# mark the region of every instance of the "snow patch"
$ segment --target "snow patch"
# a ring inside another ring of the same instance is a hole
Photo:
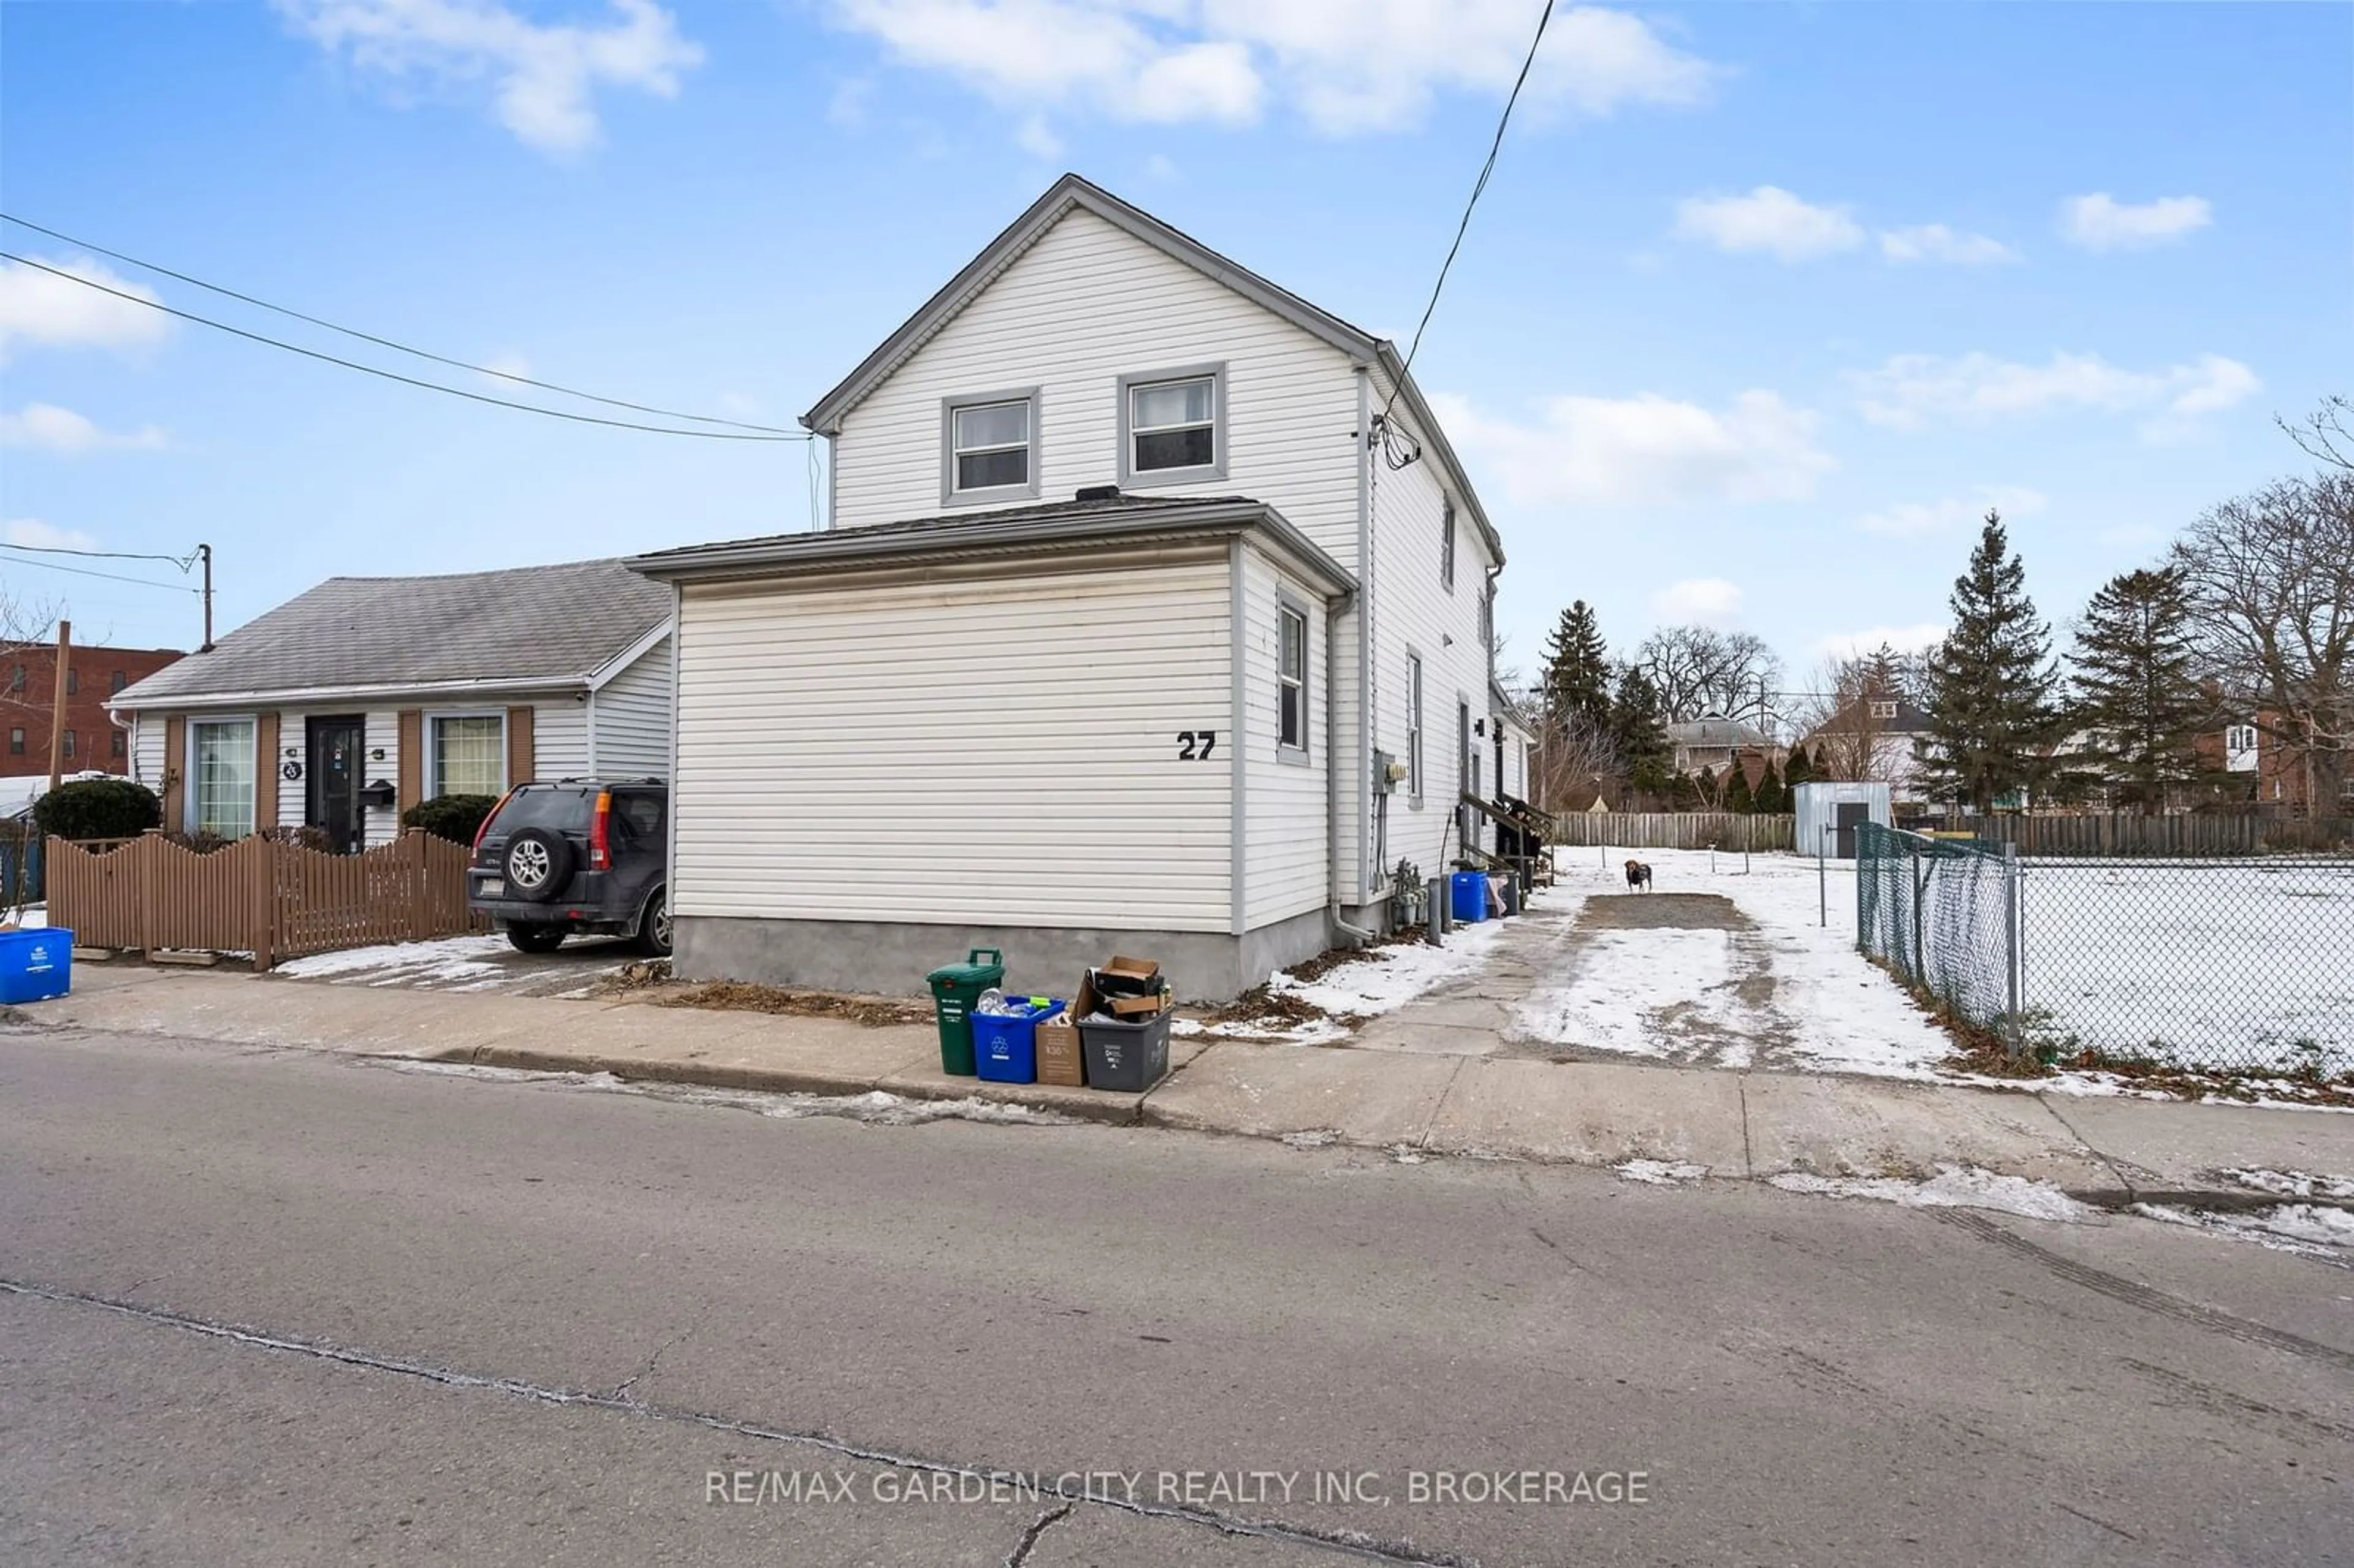
[[[906,1097],[877,1090],[845,1096],[724,1089],[650,1080],[626,1080],[608,1072],[588,1073],[523,1069],[394,1058],[370,1058],[369,1063],[399,1071],[623,1094],[748,1110],[779,1119],[832,1117],[887,1126],[907,1126],[949,1119],[1012,1125],[1045,1126],[1079,1125],[1078,1118],[1025,1105],[966,1097],[941,1099]]]
[[[2094,1217],[2094,1211],[2050,1184],[1971,1167],[1940,1166],[1936,1175],[1925,1181],[1893,1178],[1826,1177],[1801,1172],[1787,1172],[1768,1177],[1769,1184],[1787,1192],[1871,1199],[1915,1207],[1958,1207],[1980,1209],[2062,1223],[2082,1223]]]
[[[2325,1204],[2301,1203],[2282,1204],[2250,1212],[2224,1212],[2174,1205],[2136,1203],[2131,1211],[2151,1219],[2181,1225],[2354,1269],[2354,1212]]]
[[[1704,1179],[1709,1173],[1709,1167],[1684,1162],[1666,1161],[1636,1158],[1613,1168],[1622,1179],[1652,1185],[1670,1185]]]
[[[2300,1199],[2322,1198],[2354,1202],[2354,1178],[2310,1173],[2301,1171],[2282,1171],[2261,1168],[2232,1168],[2220,1173],[2231,1181],[2248,1190]]]
[[[1393,1012],[1447,981],[1471,973],[1482,966],[1507,929],[1503,922],[1490,921],[1458,928],[1436,947],[1427,943],[1402,943],[1367,950],[1363,956],[1337,965],[1312,980],[1301,980],[1282,970],[1269,977],[1268,991],[1294,997],[1327,1013],[1356,1020]]]
[[[1341,1135],[1337,1129],[1317,1128],[1291,1132],[1282,1135],[1279,1141],[1293,1149],[1310,1150],[1327,1147],[1338,1141]]]

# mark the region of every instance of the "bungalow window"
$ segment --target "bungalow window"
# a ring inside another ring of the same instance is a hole
[[[429,754],[431,768],[429,793],[436,796],[464,794],[496,798],[506,790],[504,718],[497,715],[440,715],[429,719]]]
[[[1037,494],[1036,438],[1038,422],[1034,391],[981,396],[946,405],[944,415],[947,458],[943,501],[988,500]]]
[[[255,723],[249,719],[193,721],[189,726],[189,777],[191,784],[188,826],[192,831],[234,840],[249,835],[254,830],[257,771]]]
[[[1418,804],[1424,793],[1424,667],[1420,655],[1410,653],[1407,658],[1406,695],[1407,705],[1405,746],[1408,789],[1411,799]]]
[[[1279,608],[1279,653],[1278,695],[1278,747],[1304,750],[1306,744],[1306,688],[1308,660],[1308,621],[1305,614],[1288,605]]]
[[[1223,478],[1225,471],[1225,409],[1224,366],[1204,366],[1120,377],[1119,385],[1119,476],[1122,484],[1180,483]]]
[[[1451,501],[1444,506],[1442,520],[1442,543],[1441,577],[1442,586],[1451,593],[1456,580],[1457,535],[1455,512]]]

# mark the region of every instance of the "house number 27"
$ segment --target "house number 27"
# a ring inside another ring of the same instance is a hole
[[[1217,733],[1214,730],[1179,732],[1177,737],[1179,748],[1177,757],[1182,760],[1208,760],[1216,744]]]

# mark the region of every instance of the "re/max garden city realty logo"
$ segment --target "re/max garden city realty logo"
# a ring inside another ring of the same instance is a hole
[[[1207,1510],[1244,1507],[1499,1504],[1550,1506],[1646,1504],[1652,1500],[1652,1476],[1646,1470],[1475,1469],[1340,1470],[1097,1470],[1062,1472],[989,1472],[942,1467],[892,1468],[871,1471],[744,1469],[705,1471],[703,1499],[706,1504],[753,1507],[854,1503],[910,1504],[1009,1504],[1087,1501],[1120,1505]]]

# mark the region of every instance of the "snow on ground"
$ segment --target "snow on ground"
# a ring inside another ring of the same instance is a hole
[[[1980,1209],[2062,1223],[2080,1223],[2093,1217],[2094,1211],[2049,1184],[1973,1167],[1940,1166],[1938,1174],[1925,1181],[1893,1178],[1824,1177],[1795,1171],[1768,1177],[1770,1185],[1793,1192],[1871,1199],[1915,1207],[1961,1207]]]
[[[2221,1173],[2232,1181],[2251,1191],[2299,1199],[2323,1198],[2354,1202],[2354,1179],[2338,1176],[2316,1174],[2300,1171],[2281,1171],[2260,1168],[2232,1168]]]
[[[2354,861],[2247,860],[2221,864],[2153,860],[2055,861],[2028,861],[2021,878],[2025,1006],[2053,1035],[2113,1054],[2156,1056],[2194,1068],[2316,1066],[2327,1077],[2354,1069]]]
[[[1309,980],[1295,980],[1287,972],[1277,972],[1267,982],[1270,991],[1294,997],[1326,1012],[1341,1017],[1362,1018],[1393,1012],[1446,981],[1480,969],[1507,928],[1504,922],[1490,921],[1456,928],[1437,947],[1425,943],[1405,943],[1371,949],[1364,956],[1344,962]]]
[[[585,996],[600,978],[617,971],[631,955],[615,943],[568,944],[553,955],[522,955],[500,934],[485,934],[344,949],[289,960],[275,966],[279,977],[376,988],[474,992],[514,992],[569,997]]]
[[[47,916],[45,904],[37,903],[20,906],[0,905],[0,917],[22,928],[27,929],[46,927]]]
[[[782,1120],[830,1117],[888,1126],[910,1126],[948,1119],[1032,1126],[1080,1125],[1077,1119],[1051,1110],[968,1097],[953,1099],[910,1098],[878,1090],[843,1096],[736,1090],[623,1078],[612,1074],[520,1069],[386,1057],[366,1059],[370,1065],[403,1072],[548,1086],[598,1093],[618,1093],[747,1110]]]
[[[1541,988],[1522,1012],[1522,1026],[1535,1039],[1638,1054],[1677,1058],[1695,1043],[1708,1044],[1707,1061],[1730,1067],[1759,1065],[1918,1078],[1937,1077],[1955,1044],[1896,984],[1855,950],[1855,878],[1851,863],[1817,862],[1788,854],[1730,854],[1696,851],[1557,849],[1557,897],[1643,897],[1625,893],[1623,862],[1631,855],[1652,866],[1654,893],[1698,893],[1726,896],[1755,928],[1744,931],[1663,928],[1599,929],[1572,953],[1575,967],[1560,986]],[[1760,1044],[1771,1045],[1769,1060],[1755,1058]]]
[[[1704,1179],[1708,1174],[1708,1167],[1692,1163],[1635,1158],[1612,1168],[1624,1179],[1650,1185],[1671,1185]]]
[[[2132,1212],[2155,1220],[2187,1226],[2354,1269],[2354,1213],[2336,1206],[2305,1203],[2280,1204],[2253,1211],[2225,1211],[2137,1202]]]

